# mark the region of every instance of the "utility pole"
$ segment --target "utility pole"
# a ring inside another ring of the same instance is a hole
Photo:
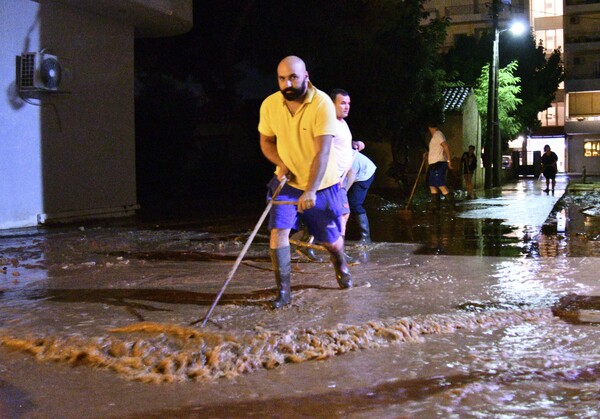
[[[495,37],[493,50],[494,58],[494,110],[493,114],[494,118],[493,125],[493,141],[494,151],[493,174],[493,186],[497,187],[501,186],[502,160],[502,150],[503,152],[502,142],[500,134],[499,117],[498,106],[499,98],[498,94],[499,80],[499,37],[498,20],[496,16],[494,31]]]
[[[498,84],[497,80],[498,74],[498,41],[499,37],[498,20],[500,9],[500,0],[492,0],[491,7],[492,28],[494,35],[493,51],[492,60],[489,68],[488,87],[487,122],[487,132],[484,150],[484,155],[485,181],[484,185],[485,189],[490,189],[497,184],[496,173],[496,163],[499,157],[501,163],[501,156],[497,157],[498,151],[498,147],[495,141],[497,131],[499,135],[497,111],[498,113],[498,102],[497,98],[498,88]]]

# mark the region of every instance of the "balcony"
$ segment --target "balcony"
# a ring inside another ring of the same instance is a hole
[[[193,7],[192,0],[70,0],[52,0],[73,7],[125,22],[133,26],[136,32],[136,36],[144,37],[171,36],[187,33],[193,27]],[[35,0],[41,3],[49,3],[51,0]]]
[[[444,7],[445,16],[451,19],[453,23],[489,22],[491,25],[490,8],[490,3],[482,3],[474,2],[476,3]],[[525,13],[525,8],[520,5],[514,5],[512,6],[506,6],[499,16],[500,21],[507,21],[512,19],[516,16],[524,17]]]
[[[592,4],[600,4],[600,0],[566,0],[565,5],[568,6],[574,6]]]
[[[600,33],[579,32],[571,32],[565,36],[565,43],[568,44],[595,43],[600,43]]]
[[[489,8],[485,5],[473,4],[468,4],[466,5],[462,5],[445,7],[445,16],[448,17],[470,15],[487,13]]]

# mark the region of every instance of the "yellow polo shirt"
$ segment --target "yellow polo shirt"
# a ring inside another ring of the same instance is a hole
[[[317,89],[308,81],[308,90],[303,104],[293,116],[287,108],[283,94],[279,91],[267,97],[263,102],[260,109],[260,118],[258,130],[263,135],[276,138],[277,149],[279,156],[294,176],[288,183],[293,187],[302,190],[306,189],[309,177],[310,167],[316,154],[314,138],[323,135],[335,135],[337,123],[335,107],[328,95]],[[320,190],[331,186],[339,182],[335,153],[332,147],[324,176],[318,188]]]

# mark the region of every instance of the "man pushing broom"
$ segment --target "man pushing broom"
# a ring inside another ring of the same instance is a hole
[[[341,233],[341,217],[343,210],[340,181],[337,171],[336,159],[331,146],[336,130],[336,113],[334,105],[328,95],[314,87],[311,82],[303,60],[295,56],[288,56],[279,63],[277,70],[279,91],[267,97],[261,105],[258,129],[261,149],[266,158],[276,165],[275,176],[268,185],[271,196],[283,178],[288,180],[274,201],[298,202],[272,206],[269,219],[270,241],[270,253],[278,289],[278,297],[270,303],[273,308],[279,308],[291,303],[291,258],[289,236],[291,229],[299,229],[299,214],[310,232],[329,252],[339,287],[343,289],[352,287],[352,279],[344,253],[344,240]]]

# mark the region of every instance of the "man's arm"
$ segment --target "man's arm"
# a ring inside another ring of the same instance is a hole
[[[281,180],[285,176],[289,177],[289,169],[285,165],[278,154],[275,136],[267,136],[261,133],[260,134],[260,144],[261,150],[266,158],[277,166],[277,171],[276,171],[278,179]]]
[[[451,162],[452,158],[451,154],[450,149],[447,142],[445,141],[444,140],[441,144],[442,147],[447,157],[448,161],[448,167],[449,169],[453,169]]]
[[[298,201],[298,209],[300,212],[314,207],[316,203],[316,193],[325,173],[333,140],[333,135],[322,135],[324,136],[319,136],[314,139],[316,153],[311,164],[307,186],[304,192],[300,197]]]
[[[346,190],[349,191],[356,179],[356,174],[357,174],[354,168],[352,168],[348,171],[347,176]]]

